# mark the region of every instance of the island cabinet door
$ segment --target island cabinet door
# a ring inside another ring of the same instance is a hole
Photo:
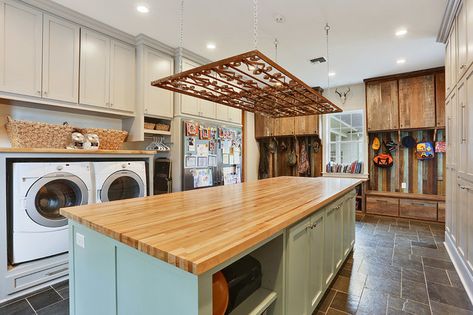
[[[333,278],[334,274],[334,249],[336,233],[336,223],[335,219],[336,215],[336,208],[331,206],[326,210],[325,216],[324,239],[324,252],[323,277],[325,282],[324,285],[328,286]]]
[[[287,250],[288,250],[287,260],[288,266],[286,276],[287,289],[286,290],[286,314],[296,315],[309,314],[311,313],[308,308],[308,290],[309,286],[308,282],[309,266],[309,257],[310,235],[309,228],[311,224],[309,217],[289,229],[288,236]]]
[[[343,226],[343,256],[346,257],[349,253],[351,249],[352,241],[352,204],[353,198],[348,198],[344,203],[342,208]]]
[[[324,214],[322,210],[311,218],[311,223],[309,229],[310,239],[309,282],[309,294],[310,310],[313,311],[319,302],[323,295],[324,291],[323,266],[324,230]]]
[[[343,261],[343,255],[344,251],[343,244],[343,224],[344,226],[343,217],[343,207],[344,203],[335,206],[334,215],[334,224],[335,224],[333,228],[334,232],[334,267],[337,271],[341,265]]]

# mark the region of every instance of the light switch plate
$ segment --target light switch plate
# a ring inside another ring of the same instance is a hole
[[[404,189],[408,188],[407,187],[407,183],[403,182],[401,184],[401,188]]]
[[[84,235],[76,232],[76,243],[79,247],[84,248],[85,248],[85,239]]]

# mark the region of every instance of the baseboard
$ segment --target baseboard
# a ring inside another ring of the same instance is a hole
[[[449,234],[446,231],[445,236],[445,246],[448,253],[454,265],[462,283],[469,297],[471,302],[473,303],[473,275],[469,272],[468,268],[463,260],[460,255]]]

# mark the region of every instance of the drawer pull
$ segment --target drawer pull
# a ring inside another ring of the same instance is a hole
[[[385,200],[374,199],[374,201],[382,203],[389,203],[387,202],[389,201]]]
[[[412,202],[411,205],[424,206],[429,206],[429,204],[422,203],[418,202]]]
[[[46,274],[46,276],[52,276],[63,272],[68,270],[68,267],[64,268],[54,271],[51,272]]]

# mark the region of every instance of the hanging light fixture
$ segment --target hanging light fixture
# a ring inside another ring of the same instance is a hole
[[[258,1],[254,0],[253,23],[254,50],[182,72],[182,60],[179,60],[181,73],[151,82],[153,86],[188,95],[251,112],[257,112],[267,116],[276,117],[288,117],[341,112],[341,109],[292,74],[263,54],[258,49]],[[184,0],[181,1],[180,46],[178,52],[182,59],[183,34]],[[275,45],[277,53],[277,39]]]

